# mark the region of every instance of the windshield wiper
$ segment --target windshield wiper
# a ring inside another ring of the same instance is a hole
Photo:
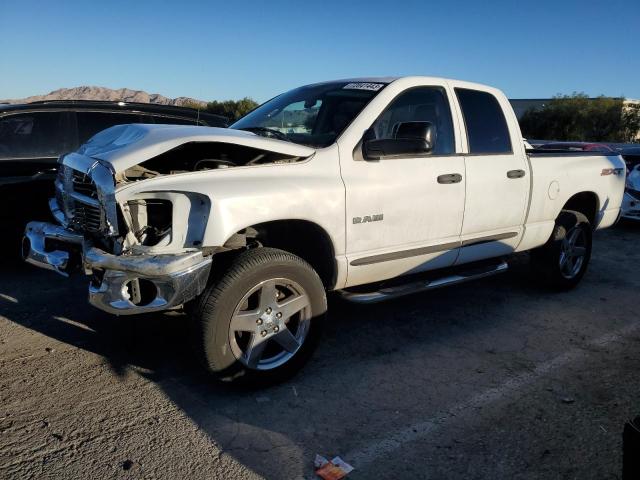
[[[247,131],[257,133],[267,133],[266,137],[272,136],[278,139],[290,142],[292,142],[292,140],[288,138],[285,134],[275,129],[264,127],[257,126],[255,127],[250,127],[240,128],[239,130]]]

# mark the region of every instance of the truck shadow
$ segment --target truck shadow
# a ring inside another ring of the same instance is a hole
[[[0,312],[11,321],[60,341],[100,355],[107,360],[115,375],[121,376],[131,369],[155,382],[165,395],[187,415],[222,451],[254,472],[267,478],[296,478],[309,475],[314,453],[343,454],[361,445],[357,427],[382,417],[397,416],[402,423],[404,412],[416,408],[415,402],[428,400],[432,409],[438,409],[441,399],[431,397],[429,390],[437,386],[444,398],[450,386],[458,396],[475,385],[455,385],[455,374],[442,368],[443,361],[454,361],[456,348],[470,352],[469,360],[460,360],[460,369],[492,368],[475,361],[492,350],[496,356],[490,361],[501,362],[500,351],[517,351],[519,345],[505,344],[504,336],[492,339],[491,333],[523,320],[524,310],[538,308],[534,304],[541,292],[530,284],[527,266],[517,258],[508,273],[480,282],[461,285],[370,306],[348,304],[336,298],[330,298],[330,314],[324,339],[314,358],[300,374],[287,383],[259,391],[240,391],[215,382],[203,372],[191,355],[185,315],[176,314],[115,318],[86,305],[86,284],[84,278],[61,283],[50,273],[16,265],[3,272],[0,282]],[[512,301],[522,305],[522,314],[514,310]],[[438,359],[439,366],[430,364],[432,359]],[[479,382],[492,382],[490,377]]]

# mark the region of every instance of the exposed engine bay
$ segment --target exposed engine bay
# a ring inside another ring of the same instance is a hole
[[[117,183],[143,180],[159,176],[191,172],[231,168],[242,166],[254,166],[267,164],[294,163],[305,159],[302,157],[298,157],[231,143],[215,142],[188,142],[127,169],[116,176]]]

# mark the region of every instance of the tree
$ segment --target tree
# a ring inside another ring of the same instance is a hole
[[[213,101],[208,103],[205,110],[208,112],[224,116],[228,118],[230,122],[234,122],[254,109],[259,105],[256,101],[249,97],[244,97],[244,98],[236,101],[232,100],[220,101]]]
[[[524,136],[528,138],[570,141],[593,141],[626,142],[631,141],[636,137],[640,123],[640,108],[632,108],[628,105],[623,106],[623,99],[601,96],[595,99],[590,99],[585,93],[574,93],[570,95],[557,96],[541,109],[529,109],[520,120],[520,125]]]
[[[204,104],[200,102],[196,101],[189,100],[185,100],[179,105],[182,107],[189,108],[197,110],[201,110],[205,108]]]
[[[638,141],[640,138],[640,103],[630,103],[623,106],[622,120],[623,126],[623,135],[626,142]]]

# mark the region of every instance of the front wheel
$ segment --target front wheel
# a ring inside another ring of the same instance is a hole
[[[322,282],[314,270],[305,261],[294,255],[284,251],[268,248],[259,248],[241,253],[221,277],[207,288],[195,306],[193,313],[197,328],[195,342],[198,351],[207,369],[223,380],[246,383],[263,384],[278,382],[291,376],[307,361],[316,346],[327,308],[325,291]]]
[[[563,210],[557,218],[553,233],[545,245],[531,252],[532,267],[535,274],[544,285],[557,290],[569,290],[577,285],[586,272],[591,255],[592,245],[592,230],[590,222],[585,215],[577,211]]]

